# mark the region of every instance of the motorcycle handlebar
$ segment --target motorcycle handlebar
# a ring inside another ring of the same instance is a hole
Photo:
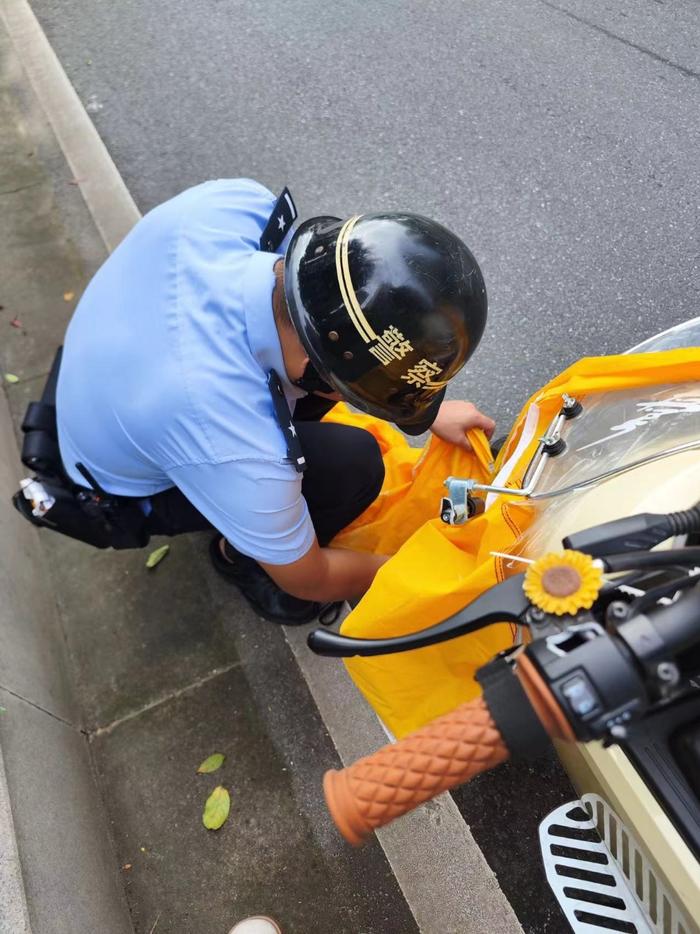
[[[524,746],[540,747],[551,737],[573,742],[575,735],[551,691],[526,655],[520,652],[515,674],[506,667],[508,684],[519,684],[517,695],[506,689],[504,681],[486,683],[483,695],[438,718],[394,744],[390,744],[346,768],[327,772],[324,778],[324,791],[328,808],[337,827],[348,842],[357,847],[375,830],[441,793],[466,782],[480,773],[491,769],[509,758],[510,752],[501,730],[506,732],[514,754],[523,755]],[[510,708],[527,705],[528,716],[514,715]],[[485,695],[492,697],[493,713],[489,708]]]
[[[324,776],[324,790],[329,811],[339,830],[349,843],[358,846],[375,830],[441,793],[469,780],[479,773],[489,770],[508,758],[509,752],[483,698],[479,697],[461,706],[394,744],[389,745],[341,770],[331,770]]]
[[[656,630],[659,642],[662,647],[664,656],[676,656],[688,649],[697,645],[700,640],[700,587],[694,586],[693,590],[668,606],[657,608],[648,614],[648,618]]]
[[[512,669],[501,659],[501,669],[489,673],[491,666],[482,667],[484,695],[437,719],[397,743],[386,746],[346,768],[325,773],[324,790],[329,811],[346,841],[359,846],[373,831],[432,798],[505,761],[511,755],[520,756],[539,743],[555,737],[567,741],[591,738],[576,718],[577,710],[570,702],[567,714],[550,686],[547,675],[525,650],[518,653]],[[620,624],[614,638],[623,640],[639,662],[648,663],[670,652],[673,656],[698,643],[700,628],[700,587],[670,605]],[[520,696],[514,695],[508,685],[519,684]],[[516,712],[529,710],[530,723]],[[503,666],[508,674],[504,681],[501,676]],[[628,698],[630,704],[639,700],[636,696]]]

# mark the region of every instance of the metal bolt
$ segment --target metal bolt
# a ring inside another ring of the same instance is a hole
[[[670,685],[674,685],[678,683],[680,679],[680,673],[678,668],[673,662],[662,662],[657,665],[656,671],[657,677],[666,684]]]
[[[567,394],[562,394],[563,406],[563,413],[568,420],[578,416],[582,411],[582,406],[580,402]]]
[[[545,617],[545,612],[540,608],[535,606],[529,607],[528,613],[529,619],[534,622],[541,622]]]
[[[628,605],[623,601],[614,601],[608,606],[607,614],[611,619],[618,620],[626,620],[628,613]]]
[[[331,341],[335,341],[334,342],[339,340],[339,334],[337,331],[333,330],[328,333],[328,337]]]
[[[353,359],[353,353],[350,351],[345,351],[343,354],[343,358],[347,360],[349,360]]]
[[[618,724],[611,727],[609,731],[611,736],[616,740],[621,741],[625,740],[627,738],[628,734],[627,728]]]

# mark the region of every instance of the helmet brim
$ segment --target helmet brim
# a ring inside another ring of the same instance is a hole
[[[409,418],[397,418],[390,410],[379,405],[370,403],[355,393],[349,385],[341,383],[328,374],[324,373],[324,377],[343,398],[347,402],[364,413],[394,424],[405,433],[412,436],[421,435],[431,427],[435,420],[446,393],[446,386],[439,389],[432,397],[430,402],[422,407]]]
[[[437,392],[433,401],[413,418],[409,420],[400,422],[398,421],[393,422],[404,432],[409,435],[414,436],[422,434],[430,428],[436,419],[439,409],[444,399],[446,391],[446,387],[443,388]]]

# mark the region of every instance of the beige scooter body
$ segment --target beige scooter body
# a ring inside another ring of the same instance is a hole
[[[600,743],[559,747],[561,760],[635,897],[651,930],[665,934],[700,933],[700,865],[697,846],[687,828],[700,829],[700,799],[670,808],[664,789],[678,784],[678,773],[664,743],[650,737],[637,762],[620,747],[604,749]],[[700,429],[700,385],[693,383],[605,394],[587,399],[583,414],[566,427],[567,450],[549,463],[538,483],[538,491],[553,490],[583,481],[626,463],[630,463],[697,439]],[[636,513],[684,510],[700,501],[700,450],[691,450],[653,461],[564,496],[532,502],[537,515],[517,551],[526,558],[561,549],[562,537],[592,526]],[[653,351],[700,345],[700,317],[640,344],[633,352]]]

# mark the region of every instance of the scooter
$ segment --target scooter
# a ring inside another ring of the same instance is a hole
[[[505,558],[508,576],[448,619],[426,629],[394,638],[358,639],[321,629],[309,634],[309,648],[321,655],[340,657],[378,656],[434,645],[503,621],[518,625],[526,637],[477,673],[482,695],[347,768],[326,773],[324,788],[329,811],[345,839],[357,846],[376,829],[431,798],[512,757],[535,755],[552,741],[580,797],[557,808],[540,823],[540,843],[547,879],[574,932],[611,931],[668,934],[700,933],[700,391],[695,381],[637,390],[609,391],[577,399],[567,397],[537,446],[518,487],[508,482],[508,462],[490,484],[451,476],[439,511],[444,523],[464,525],[504,494],[535,506],[535,518]],[[700,317],[648,339],[629,352],[637,354],[700,347]]]

